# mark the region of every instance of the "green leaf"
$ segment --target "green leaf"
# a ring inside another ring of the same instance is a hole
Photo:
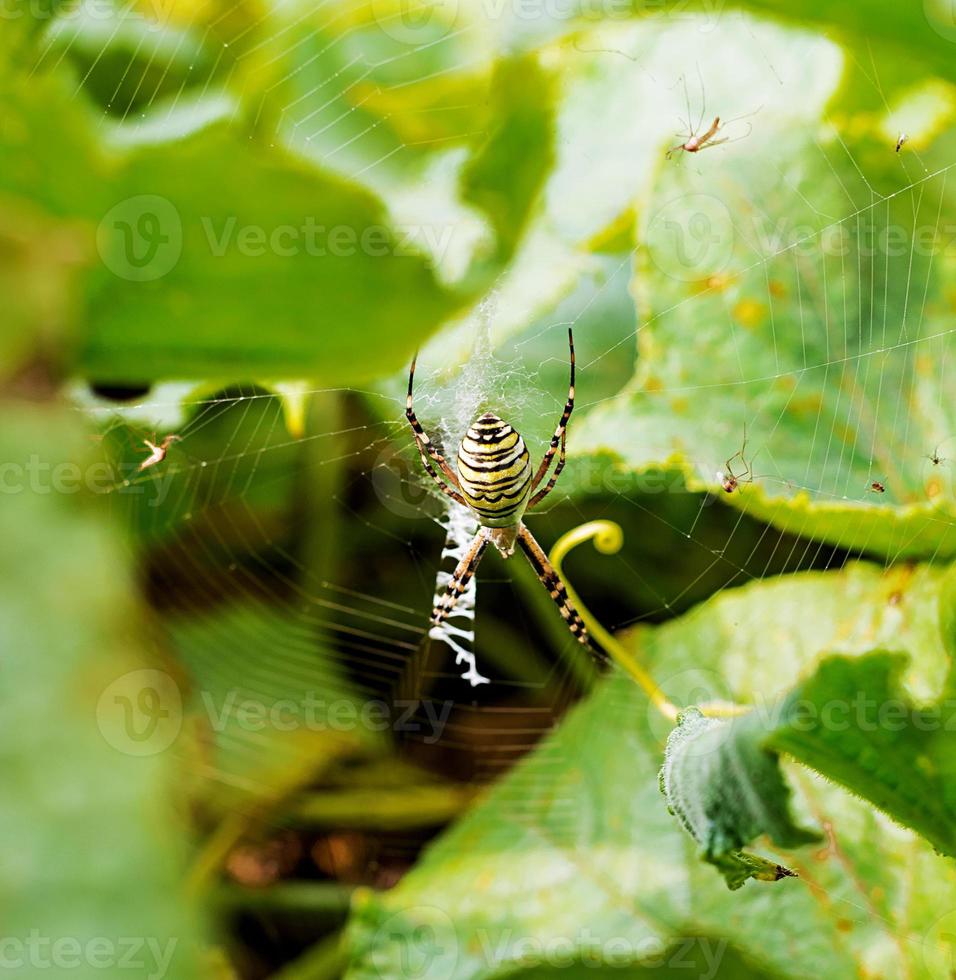
[[[417,342],[464,302],[464,296],[440,286],[427,260],[395,228],[380,202],[367,189],[291,157],[285,150],[253,145],[232,103],[213,92],[200,104],[183,104],[174,115],[158,109],[154,131],[143,121],[131,142],[129,130],[95,130],[82,97],[73,96],[61,77],[40,75],[28,84],[20,79],[6,88],[7,124],[0,135],[0,198],[16,208],[22,198],[38,205],[80,238],[83,252],[100,258],[86,278],[86,310],[74,368],[99,381],[145,382],[172,377],[216,379],[302,377],[344,384],[379,375],[406,361]]]
[[[489,118],[493,128],[463,172],[464,199],[481,207],[490,217],[497,236],[496,262],[503,263],[513,255],[539,192],[554,161],[554,121],[552,114],[555,98],[555,79],[546,74],[534,55],[498,62],[490,95],[495,110]]]
[[[821,662],[813,676],[798,686],[785,704],[780,722],[772,729],[763,744],[790,755],[861,796],[904,825],[925,836],[941,853],[956,857],[956,716],[951,699],[917,707],[905,693],[901,681],[907,657],[876,651],[862,658],[831,657]]]
[[[0,552],[0,627],[4,680],[0,690],[0,766],[5,778],[0,813],[0,903],[4,910],[4,966],[21,976],[129,978],[200,978],[199,948],[203,940],[202,914],[182,893],[189,834],[172,743],[183,720],[173,672],[145,656],[142,621],[127,547],[80,486],[90,464],[90,445],[73,411],[5,400],[2,407],[5,417],[17,419],[0,437],[5,486],[0,528],[4,544]]]
[[[419,338],[462,302],[438,286],[423,257],[404,249],[379,202],[361,188],[293,161],[281,151],[256,148],[225,122],[183,140],[140,150],[128,161],[125,178],[112,193],[113,206],[100,224],[102,254],[111,274],[101,278],[90,300],[90,323],[79,361],[82,371],[98,379],[152,379],[189,375],[207,378],[294,377],[349,383],[381,373],[406,359]],[[187,183],[177,177],[185,168],[191,175]],[[152,239],[139,232],[152,229]]]
[[[929,0],[921,5],[896,4],[891,0],[840,0],[822,5],[812,0],[799,0],[785,4],[769,0],[738,0],[732,5],[747,11],[780,19],[794,25],[832,35],[842,42],[854,46],[861,37],[879,43],[881,55],[891,61],[898,53],[911,57],[926,70],[935,72],[952,81],[956,81],[956,72],[952,58],[953,24],[951,9],[944,0]],[[704,0],[701,6],[707,11],[708,3]],[[881,60],[879,70],[882,75],[883,67]]]
[[[726,941],[760,974],[795,980],[811,976],[850,976],[867,971],[926,980],[937,977],[940,954],[922,942],[925,925],[956,904],[956,870],[923,839],[875,813],[868,803],[788,762],[787,777],[799,791],[794,803],[797,822],[825,827],[828,846],[810,852],[761,847],[762,857],[799,873],[771,888],[752,883],[729,896],[723,880],[699,860],[697,846],[663,807],[656,783],[671,723],[649,710],[644,696],[628,678],[614,673],[567,715],[560,727],[437,841],[398,886],[388,892],[357,898],[350,928],[351,978],[391,975],[411,964],[426,978],[496,978],[535,968],[537,977],[555,973],[555,956],[574,963],[644,966],[676,940]],[[886,571],[865,563],[836,572],[793,575],[727,591],[672,622],[633,630],[624,640],[650,668],[672,703],[691,705],[719,699],[752,705],[756,722],[776,719],[791,690],[830,650],[861,657],[890,636],[912,655],[904,681],[921,698],[939,691],[949,666],[941,651],[936,611],[943,573],[931,567],[901,567]]]
[[[744,142],[720,148],[698,165],[673,164],[664,171],[643,214],[638,264],[641,317],[638,374],[623,394],[593,411],[574,449],[614,452],[622,463],[640,472],[666,465],[683,471],[691,488],[710,490],[741,510],[790,532],[888,556],[948,557],[956,554],[956,509],[950,475],[929,458],[939,446],[944,458],[955,426],[938,364],[952,355],[952,334],[946,329],[951,259],[935,231],[949,220],[954,205],[940,177],[913,185],[888,141],[853,137],[809,120],[797,127],[766,119]],[[785,179],[765,162],[768,140],[789,164]],[[730,494],[720,488],[729,471],[742,478]],[[753,460],[753,483],[745,470]]]
[[[702,858],[720,869],[731,889],[739,888],[750,878],[775,881],[793,874],[781,865],[742,851],[743,847],[764,833],[779,847],[794,848],[820,839],[819,835],[795,826],[789,812],[789,791],[780,772],[778,756],[759,745],[762,726],[753,714],[729,721],[705,717],[699,709],[689,707],[679,715],[676,727],[668,738],[665,757],[659,781],[669,809],[700,846]]]

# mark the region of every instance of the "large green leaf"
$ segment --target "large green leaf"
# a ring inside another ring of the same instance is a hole
[[[945,556],[956,553],[956,512],[947,468],[928,457],[946,457],[954,422],[948,400],[952,336],[946,327],[952,258],[942,231],[953,207],[942,177],[911,183],[887,140],[845,135],[828,126],[762,118],[746,141],[673,164],[663,173],[642,214],[638,277],[642,317],[638,376],[623,395],[594,412],[577,448],[609,449],[638,471],[667,463],[684,471],[691,486],[718,492],[726,473],[745,474],[746,466],[733,455],[742,449],[748,463],[755,458],[753,483],[746,474],[725,500],[788,531],[890,556]]]
[[[77,346],[76,369],[99,380],[149,381],[166,377],[242,378],[306,376],[343,383],[374,376],[404,361],[417,342],[464,301],[438,283],[428,262],[395,227],[380,203],[367,189],[291,157],[286,151],[254,144],[234,102],[219,93],[155,113],[157,118],[115,128],[96,127],[81,93],[72,92],[66,76],[40,74],[29,80],[3,78],[6,122],[1,134],[0,189],[6,211],[38,206],[80,238],[82,250],[101,259],[87,278],[87,308]]]
[[[721,871],[731,889],[739,888],[750,878],[775,881],[792,874],[786,868],[743,851],[744,846],[764,834],[778,847],[792,848],[819,840],[819,836],[794,825],[789,812],[789,791],[780,772],[777,755],[761,745],[762,725],[753,714],[729,721],[706,717],[699,709],[691,707],[682,712],[668,740],[659,782],[669,809],[701,847],[701,856]]]
[[[4,967],[16,976],[178,978],[200,977],[198,956],[202,935],[201,914],[183,894],[182,881],[188,849],[186,817],[171,744],[183,721],[174,669],[147,657],[140,638],[144,620],[137,605],[127,550],[82,489],[91,464],[89,444],[73,412],[6,399],[1,411],[18,424],[5,426],[0,453],[4,461],[4,501],[0,513],[0,581],[0,629],[4,678],[0,693],[0,763],[5,779],[0,810],[0,903],[4,910]]]
[[[943,854],[956,857],[956,718],[952,699],[917,705],[901,690],[900,677],[906,665],[906,657],[876,652],[857,660],[834,656],[821,663],[816,673],[794,690],[778,722],[761,743],[785,752],[863,797],[896,819],[924,835]]]
[[[798,819],[826,828],[829,845],[812,853],[759,847],[759,853],[801,875],[772,885],[753,881],[731,896],[714,870],[698,863],[695,844],[666,813],[658,794],[657,775],[670,722],[649,712],[644,696],[627,677],[615,673],[573,711],[558,730],[427,852],[421,863],[393,891],[357,901],[352,927],[352,978],[395,973],[402,961],[433,977],[498,977],[538,963],[537,976],[556,975],[557,962],[647,963],[677,937],[727,941],[759,971],[774,977],[847,976],[865,970],[889,976],[935,977],[942,952],[927,925],[956,902],[956,872],[927,842],[875,815],[869,806],[830,784],[790,771],[798,790]],[[829,649],[860,656],[889,636],[912,656],[903,682],[914,697],[938,691],[947,670],[935,614],[941,575],[929,568],[888,571],[860,563],[840,572],[803,574],[729,590],[676,621],[633,631],[628,642],[647,663],[671,700],[680,705],[731,698],[765,717]]]

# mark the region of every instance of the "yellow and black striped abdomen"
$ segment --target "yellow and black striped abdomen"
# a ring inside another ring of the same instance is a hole
[[[457,467],[462,494],[483,525],[489,527],[503,527],[517,524],[526,508],[531,489],[532,473],[529,455],[522,438],[510,425],[491,413],[485,413],[473,423],[462,440],[458,452]]]

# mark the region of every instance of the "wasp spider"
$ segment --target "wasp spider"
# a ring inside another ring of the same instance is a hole
[[[450,614],[474,573],[490,541],[506,559],[520,546],[559,610],[571,632],[583,645],[589,642],[584,624],[569,598],[566,588],[544,552],[522,520],[524,514],[539,504],[553,489],[565,465],[567,424],[574,406],[575,359],[572,333],[569,328],[570,383],[567,401],[558,425],[537,471],[533,473],[529,453],[521,436],[513,427],[489,411],[475,419],[458,447],[457,473],[433,444],[417,419],[413,407],[413,382],[417,357],[411,363],[406,406],[406,411],[425,470],[444,494],[473,512],[482,526],[455,570],[445,593],[433,610],[431,623],[438,626]],[[543,489],[538,489],[548,472],[560,445],[560,453],[553,473]]]

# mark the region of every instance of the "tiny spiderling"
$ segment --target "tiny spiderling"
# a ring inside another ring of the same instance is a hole
[[[156,465],[165,460],[169,447],[173,442],[180,441],[181,437],[174,434],[167,435],[159,442],[152,441],[148,439],[143,440],[145,446],[150,452],[150,456],[143,460],[138,467],[138,472],[141,472]]]

